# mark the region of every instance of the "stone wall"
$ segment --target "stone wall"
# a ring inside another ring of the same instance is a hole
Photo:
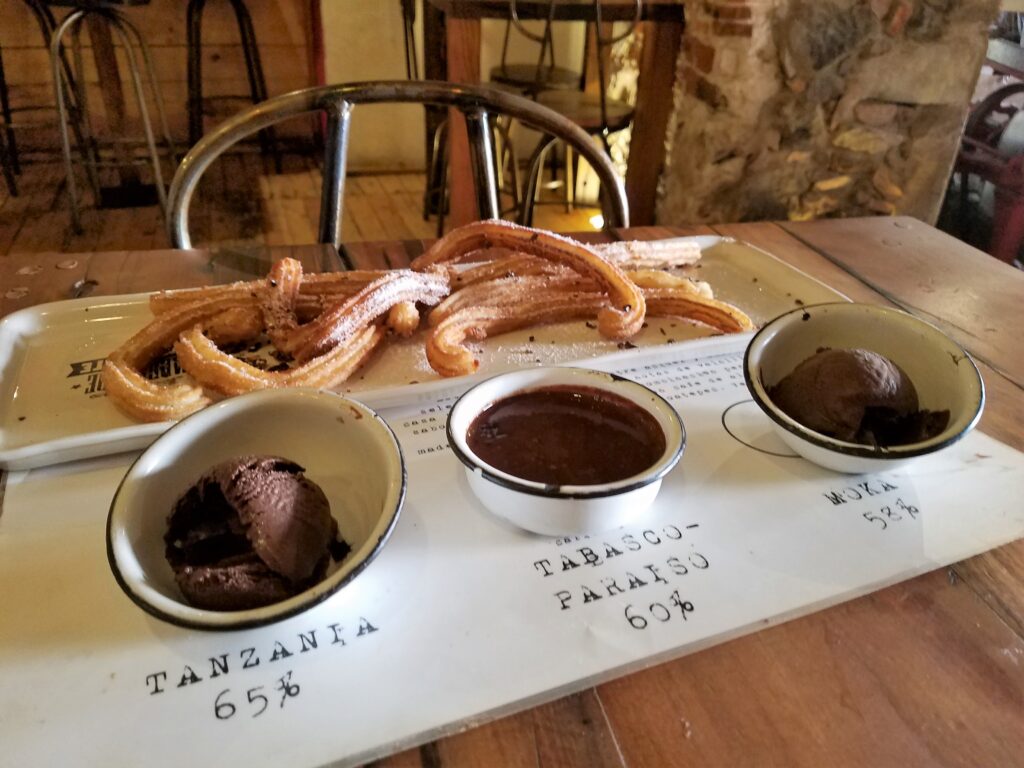
[[[695,0],[687,4],[687,27],[675,96],[675,111],[669,130],[669,152],[659,194],[658,221],[663,224],[810,218],[900,213],[935,222],[955,156],[969,101],[984,56],[988,27],[998,11],[999,0]]]

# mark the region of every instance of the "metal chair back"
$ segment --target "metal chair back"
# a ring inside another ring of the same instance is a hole
[[[495,168],[495,154],[491,122],[494,115],[507,115],[532,128],[566,141],[589,162],[599,177],[605,226],[624,227],[630,223],[623,182],[608,157],[581,128],[556,112],[523,97],[495,89],[436,81],[382,81],[321,86],[287,93],[245,109],[202,138],[188,153],[177,169],[169,194],[168,229],[173,247],[191,248],[187,217],[191,198],[204,172],[217,157],[238,142],[274,124],[294,116],[316,112],[326,112],[325,150],[319,224],[319,242],[340,247],[343,198],[350,122],[355,105],[382,103],[417,103],[456,108],[466,120],[470,144],[470,158],[481,219],[500,217]]]

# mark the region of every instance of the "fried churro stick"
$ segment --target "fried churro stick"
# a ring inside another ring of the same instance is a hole
[[[218,345],[226,345],[239,343],[253,339],[263,331],[263,316],[258,307],[237,307],[220,312],[204,324],[204,329],[207,335]]]
[[[346,344],[337,346],[325,354],[311,360],[301,366],[284,371],[264,371],[223,352],[196,327],[183,333],[174,348],[181,366],[203,386],[226,395],[235,395],[259,389],[299,386],[325,388],[336,386],[346,380],[368,357],[387,333],[381,326],[370,326],[356,333]]]
[[[330,301],[354,294],[387,272],[377,270],[362,270],[345,272],[304,274],[298,298],[298,306],[301,314],[304,307],[322,307],[324,300]],[[224,285],[164,291],[153,294],[149,300],[150,308],[154,315],[166,314],[198,301],[206,301],[225,298],[250,298],[253,303],[257,302],[259,289],[266,284],[266,279],[238,282]]]
[[[741,332],[754,329],[754,324],[746,314],[734,306],[714,299],[710,299],[678,289],[655,288],[644,290],[651,316],[674,316],[698,321],[727,333]]]
[[[210,402],[201,388],[183,383],[173,385],[159,384],[149,380],[121,359],[113,360],[107,359],[102,372],[102,381],[107,395],[119,409],[133,419],[148,422],[169,421],[179,419],[205,406]]]
[[[569,268],[527,254],[513,254],[513,255],[485,262],[461,271],[455,271],[451,278],[452,291],[456,291],[478,283],[508,277],[520,277],[540,275],[573,273]]]
[[[386,313],[396,304],[403,302],[417,302],[434,305],[449,293],[447,275],[435,271],[420,273],[404,270],[396,270],[367,286],[357,294],[327,310],[314,320],[291,331],[271,337],[278,349],[293,356],[297,361],[302,362],[322,354],[342,342]]]
[[[577,293],[551,292],[526,302],[501,306],[468,307],[451,314],[433,329],[426,341],[426,355],[431,367],[441,375],[448,377],[470,374],[478,369],[480,363],[464,343],[468,339],[479,340],[527,326],[594,316],[601,309],[607,307],[607,296],[602,293],[586,292]]]
[[[666,240],[642,241],[626,241],[595,245],[595,250],[608,260],[624,269],[662,269],[692,265],[701,259],[701,248],[697,241],[685,238],[671,238]]]
[[[258,290],[264,326],[268,335],[277,347],[278,339],[286,337],[297,329],[299,325],[296,313],[296,303],[303,278],[302,263],[289,257],[275,262],[265,283]]]
[[[392,307],[388,314],[386,324],[388,328],[398,335],[404,337],[409,337],[418,329],[420,321],[420,313],[414,302],[399,302]]]
[[[710,285],[705,282],[659,270],[635,270],[626,272],[627,276],[643,289],[656,288],[664,288],[677,289],[685,293],[693,293],[707,299],[713,299],[714,295]]]
[[[435,326],[455,312],[468,307],[493,306],[502,306],[531,300],[537,292],[545,293],[554,291],[573,292],[589,291],[597,292],[597,286],[593,281],[583,278],[570,270],[557,275],[517,277],[509,277],[474,283],[452,294],[441,302],[429,314],[427,318],[429,326]]]
[[[238,298],[228,297],[214,300],[194,303],[177,312],[155,318],[108,357],[100,376],[106,392],[116,406],[133,418],[145,421],[161,421],[179,418],[209,403],[201,388],[187,384],[161,385],[146,379],[141,372],[157,355],[170,348],[180,333],[189,328],[210,322],[228,312],[239,308]]]
[[[640,330],[644,319],[645,309],[644,298],[639,288],[617,267],[600,256],[592,249],[574,240],[548,232],[533,229],[498,220],[491,220],[467,225],[454,230],[439,240],[412,263],[413,269],[422,270],[434,265],[463,260],[473,252],[492,247],[502,247],[542,258],[569,267],[582,276],[593,280],[609,297],[608,304],[598,312],[598,328],[605,337],[617,339],[628,338]]]

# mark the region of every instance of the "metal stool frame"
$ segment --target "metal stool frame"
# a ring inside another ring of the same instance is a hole
[[[203,134],[202,57],[202,16],[207,0],[189,0],[187,11],[188,86],[188,109],[189,143],[193,146]],[[246,64],[246,70],[250,91],[250,101],[254,104],[264,101],[268,98],[268,94],[254,27],[244,0],[228,0],[234,12],[238,26],[241,44]],[[277,147],[277,140],[273,128],[259,134],[260,149],[264,155],[270,154],[274,157],[275,169],[279,174],[282,170],[281,157]],[[245,98],[228,96],[219,98]]]
[[[56,110],[56,106],[48,104],[30,104],[19,106],[11,106],[3,67],[2,56],[0,54],[0,115],[3,119],[2,131],[3,136],[0,140],[0,164],[11,195],[18,196],[16,176],[22,172],[16,135],[17,130],[42,126],[49,124],[33,120],[23,121],[15,119],[17,113],[32,113],[51,109]],[[80,128],[81,112],[77,99],[78,86],[65,52],[61,48],[60,57],[65,80],[69,87],[65,95],[71,116],[71,128],[75,135],[76,142],[82,154],[94,155],[96,147],[85,144]],[[39,0],[22,0],[36,20],[44,43],[48,47],[58,23],[49,7]]]
[[[168,125],[154,66],[149,49],[138,29],[117,9],[107,6],[91,6],[73,11],[57,26],[50,43],[50,55],[67,177],[67,186],[73,229],[78,232],[82,231],[77,187],[68,129],[68,110],[61,62],[64,36],[71,30],[74,60],[79,75],[76,95],[82,116],[81,125],[85,146],[93,146],[87,100],[81,78],[83,64],[80,35],[81,22],[90,15],[99,15],[109,24],[120,40],[125,53],[142,124],[158,197],[162,210],[167,213],[167,200],[160,162],[135,53],[135,44],[141,50],[165,143],[171,156],[175,157],[175,149]],[[99,190],[97,166],[118,164],[101,162],[87,151],[84,158],[91,182],[97,195]]]
[[[602,49],[612,46],[632,34],[641,21],[643,0],[634,0],[634,17],[625,31],[609,37],[602,36],[602,0],[592,0],[594,11],[595,37],[599,86],[599,103],[602,125],[596,134],[600,139],[606,155],[610,158],[611,152],[609,137],[608,101],[606,91],[608,84]],[[523,194],[520,219],[521,223],[532,225],[540,181],[546,155],[558,140],[554,137],[543,137],[535,149],[529,161],[529,171]],[[569,186],[575,183],[572,167],[571,148],[567,147],[566,160],[566,200],[571,206],[572,192]],[[524,35],[541,43],[541,38],[531,34],[522,26],[518,16],[516,0],[510,0],[512,20]],[[545,37],[550,37],[551,16],[549,20]],[[550,0],[552,12],[557,0]]]
[[[204,172],[216,158],[238,142],[285,119],[310,112],[326,112],[327,120],[318,242],[340,248],[342,211],[350,121],[355,105],[382,103],[408,103],[429,104],[457,109],[466,119],[479,214],[482,219],[499,218],[500,212],[495,174],[495,154],[491,125],[494,114],[508,115],[539,131],[560,137],[586,158],[600,178],[602,201],[608,227],[628,227],[628,206],[622,181],[610,160],[582,129],[557,113],[520,96],[495,89],[436,81],[383,81],[322,86],[295,91],[254,106],[225,121],[190,150],[176,172],[169,194],[168,230],[174,248],[192,248],[188,227],[188,213],[191,199]]]

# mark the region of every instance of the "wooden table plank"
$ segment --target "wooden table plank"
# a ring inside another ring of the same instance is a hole
[[[951,584],[941,570],[843,605],[600,686],[598,692],[627,765],[661,766],[730,765],[788,766],[942,766],[1017,765],[1024,745],[1024,663],[1024,643],[964,584]]]
[[[976,357],[986,361],[1009,376],[1016,384],[1024,386],[1024,335],[1013,328],[1013,320],[1019,317],[1024,289],[1024,273],[998,261],[923,223],[908,217],[787,223],[782,226],[802,241],[841,266],[869,286],[888,296],[899,285],[899,305],[929,318],[941,319],[952,335]]]

